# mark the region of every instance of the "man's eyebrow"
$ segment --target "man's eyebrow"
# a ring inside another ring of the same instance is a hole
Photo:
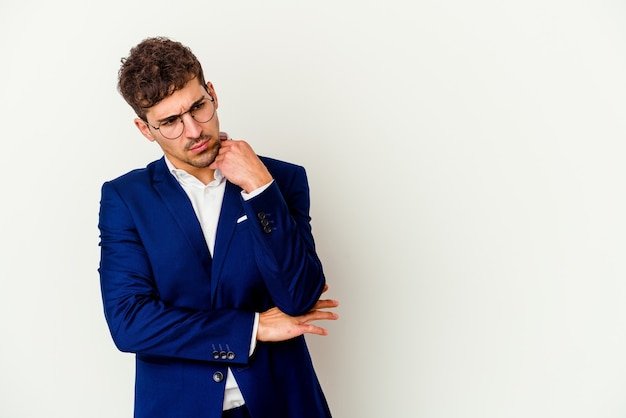
[[[203,96],[192,104],[187,111],[184,112],[180,114],[171,115],[157,120],[158,124],[168,120],[179,117],[183,114],[188,112],[193,108],[203,102],[210,99],[205,96]]]

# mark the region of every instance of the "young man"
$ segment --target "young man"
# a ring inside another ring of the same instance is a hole
[[[246,141],[231,140],[219,130],[218,99],[213,84],[205,81],[202,67],[190,49],[177,42],[161,37],[146,39],[130,51],[119,71],[119,91],[137,114],[134,124],[148,140],[158,143],[165,157],[103,184],[99,223],[101,242],[100,280],[106,319],[116,346],[122,351],[136,353],[135,417],[164,418],[224,417],[283,418],[330,417],[330,412],[312,364],[303,335],[307,333],[325,335],[327,331],[311,322],[318,320],[335,320],[337,315],[324,309],[337,307],[337,301],[319,298],[327,288],[320,260],[316,254],[309,216],[309,188],[304,168],[257,155]]]

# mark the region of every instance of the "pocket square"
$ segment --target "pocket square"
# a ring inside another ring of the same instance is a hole
[[[247,215],[245,215],[241,216],[241,217],[237,219],[237,223],[240,223],[246,220],[247,220]]]

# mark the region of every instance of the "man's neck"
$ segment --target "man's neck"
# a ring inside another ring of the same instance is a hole
[[[165,159],[167,164],[170,169],[177,169],[182,170],[196,178],[205,185],[207,185],[212,182],[215,178],[215,170],[211,169],[207,167],[202,168],[198,168],[191,166],[179,167],[166,156]]]

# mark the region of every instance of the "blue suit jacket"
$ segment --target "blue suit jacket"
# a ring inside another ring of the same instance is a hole
[[[103,185],[99,218],[101,257],[99,269],[105,316],[115,344],[121,351],[136,353],[135,417],[219,418],[221,414],[226,372],[230,366],[253,418],[310,418],[330,417],[330,412],[317,378],[303,336],[279,343],[258,343],[253,355],[249,354],[255,312],[262,312],[275,306],[291,316],[308,312],[320,297],[325,281],[320,261],[316,253],[310,225],[308,184],[304,168],[261,156],[275,180],[263,193],[247,201],[242,200],[239,187],[227,181],[216,237],[214,256],[210,255],[200,226],[188,197],[169,171],[163,157],[142,169],[132,171]]]

